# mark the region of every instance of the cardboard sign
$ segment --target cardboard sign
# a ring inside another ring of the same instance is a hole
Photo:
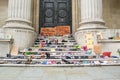
[[[87,33],[89,34],[85,34],[86,42],[86,44],[89,49],[93,48],[94,40],[94,38],[92,33]]]
[[[11,51],[11,55],[18,55],[18,47],[14,46],[13,46]]]
[[[101,32],[98,32],[97,35],[97,40],[99,40],[103,39],[103,36]]]
[[[90,39],[93,38],[93,34],[92,33],[88,33],[86,34],[85,35],[86,39]]]
[[[101,45],[97,44],[98,45],[94,45],[94,51],[96,54],[100,54],[101,52]]]
[[[52,36],[56,35],[56,28],[41,28],[41,34],[45,36]]]
[[[70,34],[70,26],[58,26],[56,27],[57,35],[63,35],[61,36],[66,35]]]
[[[60,35],[61,36],[70,34],[70,26],[57,26],[53,28],[41,28],[41,34],[45,36],[51,36]]]

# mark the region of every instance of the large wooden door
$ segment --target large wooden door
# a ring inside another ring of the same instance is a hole
[[[42,27],[48,27],[63,26],[70,26],[70,29],[72,29],[71,25],[72,27],[72,12],[71,8],[72,4],[71,6],[71,0],[40,0],[40,23],[39,21],[40,25],[40,29]]]

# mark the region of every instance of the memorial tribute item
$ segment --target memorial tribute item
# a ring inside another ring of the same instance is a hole
[[[97,58],[100,58],[101,50],[101,45],[99,44],[95,45],[94,46],[94,52],[97,56]]]
[[[120,57],[120,49],[117,50],[117,51],[119,55],[119,59]]]
[[[103,52],[103,57],[107,57],[105,56],[110,57],[111,56],[111,52]]]

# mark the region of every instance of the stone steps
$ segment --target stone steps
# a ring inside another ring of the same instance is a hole
[[[77,48],[74,47],[77,46],[78,46],[73,37],[67,36],[68,37],[64,36],[66,37],[59,36],[55,37],[56,36],[50,37],[39,37],[39,35],[35,42],[35,43],[32,48],[21,50],[20,52],[17,56],[13,56],[9,58],[3,59],[0,60],[1,62],[0,61],[0,66],[62,66],[60,67],[65,66],[89,66],[94,65],[92,66],[101,65],[114,65],[112,64],[118,65],[120,64],[120,60],[118,58],[114,58],[112,57],[108,59],[103,59],[101,58],[97,59],[95,53],[94,55],[92,54],[87,54],[81,51],[81,49]],[[46,42],[45,44],[40,47],[43,41]],[[25,53],[30,53],[30,55],[25,55]]]

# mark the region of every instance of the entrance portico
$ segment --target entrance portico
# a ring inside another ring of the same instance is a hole
[[[8,17],[7,22],[6,20],[6,25],[4,25],[4,26],[6,33],[11,34],[13,36],[14,40],[14,44],[20,48],[22,49],[28,47],[32,46],[33,43],[36,36],[39,31],[39,13],[39,8],[40,10],[39,4],[40,6],[39,1],[41,0],[9,0]],[[72,24],[72,33],[75,33],[77,29],[78,28],[78,33],[79,31],[79,30],[85,28],[87,26],[90,28],[94,26],[96,29],[96,25],[99,26],[97,25],[102,25],[102,27],[100,26],[98,27],[101,28],[105,27],[104,26],[104,22],[102,18],[102,0],[80,0],[72,0],[72,22],[69,24]],[[79,26],[80,17],[82,21],[81,24],[80,28],[77,27]],[[80,10],[80,3],[82,4]],[[87,19],[89,18],[86,23],[86,20],[84,19]],[[81,16],[79,15],[80,13],[81,11]],[[77,35],[75,36],[79,38]],[[87,3],[88,5],[84,4]],[[93,20],[91,21],[93,22],[89,21],[90,20]],[[42,13],[41,11],[40,13]],[[90,26],[88,26],[89,24]],[[92,24],[93,26],[91,26]],[[21,41],[22,39],[22,43]],[[94,7],[95,6],[97,7]]]

